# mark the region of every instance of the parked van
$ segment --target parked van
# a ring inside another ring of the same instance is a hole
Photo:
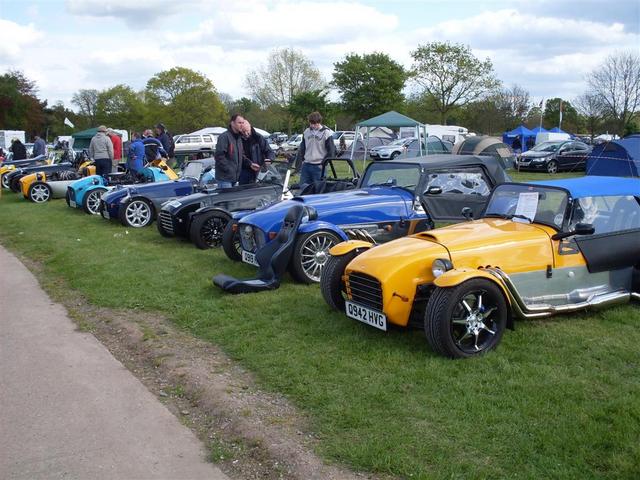
[[[570,140],[571,136],[567,133],[545,132],[539,132],[536,136],[535,144],[537,145],[542,143],[549,142],[554,142]]]
[[[454,144],[464,139],[469,136],[469,132],[467,128],[454,125],[436,125],[424,124],[427,132],[427,136],[434,136],[439,138],[444,141]],[[416,133],[416,127],[400,127],[399,138],[415,137]],[[420,127],[420,135],[423,136],[422,129]]]

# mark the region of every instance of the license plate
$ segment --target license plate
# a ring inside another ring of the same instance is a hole
[[[71,200],[70,202],[70,206],[74,208],[78,207],[77,206],[77,203],[76,202]]]
[[[106,219],[110,219],[110,215],[107,209],[106,208],[102,210],[102,216]]]
[[[385,331],[387,330],[386,318],[385,314],[354,303],[349,301],[345,302],[347,316],[351,318],[362,322],[379,329]]]
[[[243,249],[242,254],[242,258],[243,262],[259,267],[259,265],[255,257],[255,254],[251,252],[245,251]]]

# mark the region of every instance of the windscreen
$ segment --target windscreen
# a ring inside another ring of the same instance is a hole
[[[384,186],[398,186],[412,189],[416,187],[420,179],[420,169],[418,165],[408,164],[386,163],[381,162],[372,164],[366,171],[362,182],[361,187]]]
[[[496,187],[489,201],[484,217],[495,217],[509,219],[526,223],[541,223],[558,229],[562,227],[567,209],[568,195],[564,190],[532,185],[521,185],[507,184]]]

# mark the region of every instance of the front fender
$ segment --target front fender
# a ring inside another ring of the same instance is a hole
[[[510,295],[509,295],[505,285],[494,276],[484,270],[478,269],[462,268],[460,269],[453,269],[446,272],[435,279],[433,283],[438,287],[445,288],[454,287],[468,280],[476,278],[483,278],[491,281],[500,287],[508,303],[510,303]]]
[[[358,240],[347,240],[349,241],[342,242],[332,247],[328,252],[333,256],[342,256],[347,254],[353,251],[363,251],[371,248],[375,245],[369,242]]]
[[[298,232],[303,234],[308,233],[312,233],[321,230],[325,230],[333,232],[337,235],[344,241],[348,240],[347,235],[338,227],[332,223],[321,221],[309,221],[301,224],[299,228],[298,227]]]
[[[205,213],[214,212],[222,213],[223,214],[227,216],[231,217],[231,213],[226,210],[222,208],[218,207],[209,206],[205,206],[199,208],[192,213],[192,217],[195,217]]]

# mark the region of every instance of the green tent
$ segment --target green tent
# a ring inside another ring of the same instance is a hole
[[[421,129],[425,140],[427,137],[426,126],[421,123],[395,111],[390,111],[385,113],[361,122],[356,125],[356,132],[355,139],[359,138],[360,128],[367,128],[365,146],[364,157],[366,160],[367,148],[369,141],[369,132],[372,127],[393,127],[397,128],[404,127],[414,127],[416,132],[415,137],[420,138]],[[352,144],[351,158],[354,159],[356,140]],[[423,156],[423,147],[422,142],[419,142],[419,155]]]
[[[85,149],[89,147],[90,142],[93,137],[97,133],[98,127],[88,129],[74,133],[71,135],[73,139],[73,148],[77,150]]]

